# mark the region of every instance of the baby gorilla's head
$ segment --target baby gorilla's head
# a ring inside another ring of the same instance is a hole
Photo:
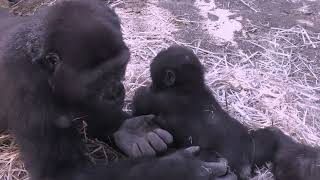
[[[194,86],[197,87],[200,85],[204,85],[204,74],[203,67],[196,55],[189,49],[181,46],[172,46],[167,49],[160,52],[153,60],[151,64],[151,76],[153,84],[152,88],[159,89],[164,89],[174,87],[190,87]]]

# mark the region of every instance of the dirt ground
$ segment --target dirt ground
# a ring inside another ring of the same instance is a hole
[[[207,83],[223,107],[233,116],[247,126],[253,129],[269,126],[277,126],[300,142],[309,144],[313,146],[320,146],[320,57],[320,0],[314,0],[112,0],[105,3],[115,9],[122,21],[124,37],[132,53],[131,61],[128,66],[125,83],[127,92],[127,100],[129,104],[135,89],[149,83],[149,64],[151,59],[162,49],[174,44],[184,45],[194,50],[206,68],[206,77]],[[12,141],[10,136],[2,135],[0,139],[0,179],[27,179],[27,175],[20,160],[16,146]],[[55,1],[46,0],[24,0],[10,8],[18,15],[30,15],[42,5],[52,5]],[[107,145],[94,141],[86,140],[90,151],[99,157],[111,160],[120,157],[117,153],[110,151]],[[269,180],[273,178],[267,167],[256,171],[258,175],[252,179]],[[0,6],[11,6],[4,1],[0,0]],[[128,111],[131,106],[127,106]]]

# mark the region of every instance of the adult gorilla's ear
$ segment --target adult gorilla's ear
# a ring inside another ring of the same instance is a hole
[[[51,52],[49,53],[39,53],[41,54],[37,57],[33,59],[33,62],[38,64],[40,65],[46,70],[50,72],[54,72],[57,65],[57,64],[61,62],[61,58],[60,57],[57,53]]]
[[[163,80],[163,83],[168,87],[169,87],[175,84],[176,80],[176,75],[174,71],[170,69],[167,69],[165,72],[165,76]]]

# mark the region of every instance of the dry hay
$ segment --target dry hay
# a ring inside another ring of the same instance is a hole
[[[318,59],[312,56],[319,52],[320,35],[310,32],[299,26],[288,29],[281,29],[273,28],[266,34],[255,35],[245,32],[240,41],[253,45],[241,51],[236,48],[225,47],[224,51],[214,52],[199,47],[200,45],[189,44],[176,40],[172,34],[177,29],[173,23],[177,21],[166,11],[155,6],[152,0],[147,2],[145,10],[134,10],[127,8],[123,1],[118,0],[113,2],[113,6],[118,6],[117,11],[122,20],[126,43],[128,44],[132,53],[131,61],[128,66],[125,83],[127,92],[127,101],[130,101],[133,94],[136,89],[149,83],[149,68],[150,60],[162,49],[174,44],[184,45],[193,49],[206,68],[206,81],[223,107],[238,120],[253,129],[272,125],[277,126],[300,142],[312,145],[320,145],[320,96],[319,78],[320,74],[320,63]],[[18,150],[11,137],[3,134],[0,138],[0,179],[6,179],[10,180],[17,179],[27,179],[26,173],[20,160]],[[84,138],[84,142],[88,145],[89,154],[91,160],[99,159],[112,160],[122,157],[105,144]],[[259,175],[253,178],[254,180],[272,179],[272,174],[267,167],[256,171]],[[260,27],[247,27],[248,32]]]
[[[11,5],[10,4],[7,0],[0,0],[0,8],[7,8]]]
[[[277,126],[300,142],[315,146],[320,144],[320,106],[320,88],[319,84],[320,70],[319,53],[320,34],[310,32],[300,26],[293,27],[288,29],[271,28],[269,32],[256,35],[249,33],[263,27],[253,25],[245,29],[242,37],[238,37],[238,42],[249,44],[246,49],[241,50],[233,47],[224,47],[223,53],[200,48],[201,42],[196,45],[186,43],[181,40],[177,40],[173,35],[177,27],[173,24],[178,21],[166,11],[155,6],[152,0],[147,2],[145,8],[136,12],[124,7],[117,10],[123,21],[126,42],[131,47],[132,57],[127,70],[127,77],[125,82],[127,90],[127,97],[129,102],[136,88],[150,84],[149,69],[150,60],[162,49],[174,44],[184,45],[194,50],[206,68],[206,81],[225,110],[251,129],[255,129],[270,126]],[[252,179],[273,179],[270,167],[257,170],[257,176]]]
[[[258,128],[272,125],[277,126],[300,141],[313,145],[320,145],[320,108],[316,105],[320,103],[320,88],[319,84],[320,72],[320,60],[310,58],[311,55],[317,55],[319,50],[320,34],[310,32],[299,26],[288,29],[272,28],[268,33],[254,36],[246,36],[237,39],[251,44],[255,47],[250,54],[250,49],[242,50],[226,47],[223,53],[210,51],[191,44],[187,44],[175,39],[172,34],[176,29],[172,24],[175,20],[168,16],[167,12],[149,4],[153,10],[139,12],[138,16],[133,12],[124,8],[118,10],[123,22],[126,42],[130,47],[132,54],[131,61],[128,67],[125,83],[127,90],[127,97],[129,101],[136,88],[148,84],[149,80],[149,68],[150,60],[162,49],[174,44],[179,44],[192,48],[206,67],[206,82],[226,110],[249,127]],[[141,28],[140,22],[145,22]],[[148,24],[155,21],[157,24]]]
[[[29,179],[27,171],[25,169],[20,157],[18,148],[14,141],[14,138],[11,136],[6,134],[0,135],[0,180],[27,180]],[[79,129],[82,135],[83,139],[83,143],[86,144],[86,155],[91,163],[96,163],[98,160],[100,164],[104,162],[107,164],[111,161],[117,161],[121,158],[125,158],[121,153],[117,152],[111,147],[107,144],[98,140],[94,140],[87,138],[86,131],[86,124],[83,120],[80,124]],[[77,120],[82,120],[80,119],[74,119]]]

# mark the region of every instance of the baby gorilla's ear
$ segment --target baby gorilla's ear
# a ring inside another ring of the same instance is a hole
[[[174,71],[170,69],[167,69],[165,72],[165,76],[163,80],[164,84],[168,87],[173,86],[175,84],[176,80],[176,75]]]

